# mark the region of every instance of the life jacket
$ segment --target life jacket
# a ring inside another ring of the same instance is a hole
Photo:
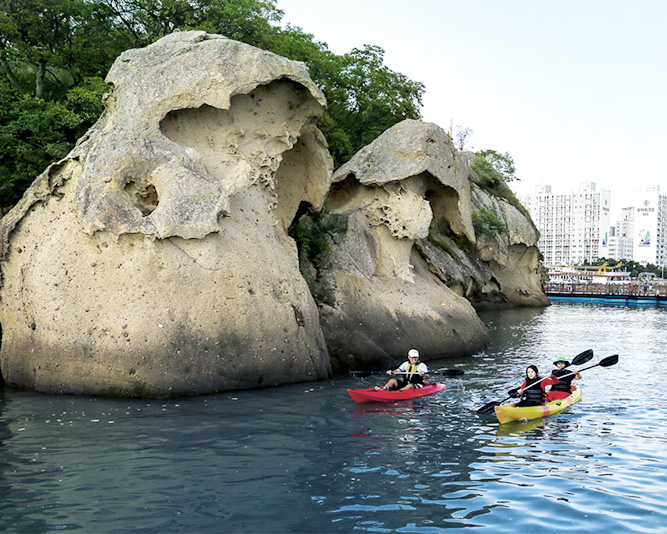
[[[407,382],[415,384],[423,384],[423,379],[422,375],[417,372],[418,365],[410,365],[409,362],[405,371],[405,372],[409,373],[413,373],[415,374],[406,375]]]
[[[570,369],[565,368],[552,371],[553,376],[557,377],[559,381],[557,384],[552,385],[551,391],[558,391],[571,393],[571,385],[573,378],[574,380],[575,375],[571,374],[565,378],[561,378],[562,375],[566,375],[572,372]]]
[[[540,384],[529,388],[530,385],[541,381],[541,378],[530,379],[526,378],[526,385],[524,389],[522,405],[527,406],[537,406],[543,404],[545,401],[545,393]]]

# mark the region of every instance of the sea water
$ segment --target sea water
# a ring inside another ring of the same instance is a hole
[[[522,309],[482,314],[492,337],[487,350],[475,356],[428,362],[430,368],[464,370],[461,378],[433,375],[448,384],[446,391],[435,396],[392,404],[355,404],[345,390],[384,383],[386,376],[348,377],[276,388],[170,400],[124,400],[66,396],[58,397],[0,388],[0,531],[34,533],[69,530],[88,533],[249,532],[380,532],[431,533],[472,529],[490,532],[667,532],[667,471],[663,457],[667,444],[663,384],[667,362],[667,309],[558,303],[545,309]],[[596,354],[588,366],[616,353],[620,361],[612,367],[595,367],[582,373],[583,400],[555,417],[500,426],[493,415],[477,414],[477,409],[492,400],[500,400],[521,383],[526,365],[535,364],[545,374],[558,356],[571,357],[589,348]]]

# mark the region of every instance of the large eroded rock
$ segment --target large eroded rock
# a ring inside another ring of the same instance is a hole
[[[551,303],[543,290],[545,279],[545,272],[541,259],[541,254],[538,247],[539,233],[531,219],[522,213],[518,209],[504,198],[492,194],[477,186],[473,186],[473,209],[494,213],[507,226],[507,231],[496,235],[481,234],[477,236],[477,255],[489,268],[498,285],[498,290],[511,306],[521,306],[536,307],[547,306]],[[479,309],[493,307],[493,302],[478,299]]]
[[[485,330],[469,301],[454,292],[432,272],[415,247],[416,242],[427,237],[431,227],[444,224],[474,241],[474,231],[471,218],[471,194],[467,163],[458,156],[448,135],[436,125],[407,119],[389,129],[334,173],[334,183],[326,201],[328,217],[343,218],[346,223],[330,242],[330,250],[316,259],[314,269],[304,271],[319,304],[323,329],[335,368],[348,368],[356,366],[391,365],[411,347],[417,347],[425,359],[473,352],[483,347],[488,338]]]
[[[67,158],[45,171],[1,223],[3,253],[0,319],[3,334],[0,367],[7,383],[47,392],[113,395],[169,396],[262,386],[327,377],[331,369],[316,306],[298,269],[297,249],[286,231],[302,200],[319,207],[330,184],[331,162],[323,138],[313,124],[325,106],[323,96],[310,79],[304,65],[229,39],[197,31],[172,34],[145,48],[123,52],[107,75],[112,88],[104,115]]]

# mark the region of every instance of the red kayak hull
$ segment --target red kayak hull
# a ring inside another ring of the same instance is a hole
[[[347,390],[354,401],[358,403],[373,402],[393,402],[417,398],[434,394],[445,390],[445,384],[439,383],[427,383],[421,388],[410,389],[405,391],[399,390],[394,391],[380,390],[369,388],[356,390],[352,389]]]

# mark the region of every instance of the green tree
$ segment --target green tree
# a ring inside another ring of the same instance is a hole
[[[5,76],[0,76],[0,206],[3,210],[18,199],[27,185],[51,162],[64,156],[102,111],[101,96],[104,91],[102,80],[115,58],[125,49],[145,46],[176,30],[202,30],[223,35],[306,63],[313,79],[322,89],[328,101],[328,109],[318,124],[326,137],[336,165],[340,165],[389,127],[407,118],[419,119],[424,86],[384,66],[384,49],[369,45],[342,55],[333,54],[327,46],[297,27],[278,27],[284,13],[276,7],[276,0],[0,0],[0,66]]]
[[[102,78],[86,78],[82,84],[67,91],[62,99],[55,101],[48,101],[29,94],[22,94],[5,84],[0,83],[0,161],[0,212],[4,212],[19,200],[24,191],[41,171],[51,163],[63,158],[73,148],[75,140],[81,137],[98,117],[102,110],[101,96],[108,89]]]
[[[508,153],[500,153],[494,150],[487,149],[482,151],[477,152],[472,164],[472,168],[477,172],[483,184],[493,188],[498,186],[503,183],[519,179],[515,175],[515,168],[514,161]]]

